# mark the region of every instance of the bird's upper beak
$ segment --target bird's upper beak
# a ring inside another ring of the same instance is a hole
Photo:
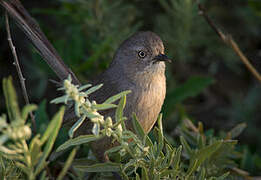
[[[164,54],[160,54],[158,55],[153,58],[155,64],[155,62],[163,61],[166,62],[170,62],[171,64],[171,59],[167,56]]]

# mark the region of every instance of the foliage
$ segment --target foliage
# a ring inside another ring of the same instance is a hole
[[[174,149],[181,145],[179,136],[182,135],[192,151],[197,151],[202,148],[200,144],[200,137],[205,140],[206,146],[211,145],[215,142],[231,136],[224,132],[239,123],[245,122],[249,125],[244,133],[239,137],[240,141],[235,150],[233,145],[213,161],[205,160],[200,167],[207,177],[220,175],[228,171],[232,171],[227,179],[233,179],[234,173],[238,172],[236,168],[232,169],[228,162],[233,161],[232,166],[248,171],[252,175],[260,175],[261,165],[260,154],[261,150],[260,127],[260,88],[229,48],[223,45],[216,35],[198,14],[197,8],[192,0],[143,1],[139,0],[128,1],[118,0],[97,0],[89,1],[75,0],[35,1],[29,0],[22,3],[30,11],[66,62],[83,82],[87,81],[103,71],[108,65],[120,42],[125,39],[133,32],[139,30],[149,30],[157,32],[163,39],[167,54],[173,58],[173,63],[167,66],[167,94],[162,112],[164,121],[163,123],[165,131],[164,136]],[[260,4],[259,0],[209,1],[201,0],[210,16],[221,29],[232,35],[244,52],[252,61],[255,66],[260,71],[259,59],[260,55]],[[51,85],[47,84],[49,78],[54,78],[51,72],[35,52],[27,52],[22,34],[15,29],[11,29],[15,32],[15,42],[24,70],[30,96],[39,107],[36,111],[37,133],[42,137],[49,122],[48,116],[57,111],[56,106],[46,103],[58,95]],[[97,171],[99,167],[119,169],[117,165],[111,163],[103,164],[95,164],[91,157],[87,158],[89,150],[89,146],[83,143],[77,151],[84,159],[74,159],[73,163],[79,166],[83,161],[88,171]],[[14,160],[10,160],[0,155],[0,177],[16,175],[17,179],[26,176],[21,169],[17,167]],[[14,73],[10,60],[8,42],[0,41],[0,77]],[[52,171],[46,175],[58,177],[56,168],[62,166],[69,153],[66,152],[58,157],[48,161],[48,168]],[[181,168],[186,173],[191,159],[183,148],[181,155]],[[68,134],[65,129],[61,129],[53,147],[53,150],[64,142]],[[84,172],[69,168],[65,176],[83,178]],[[197,131],[202,126],[192,126],[187,122],[188,116],[192,122],[203,121],[206,129],[204,133]],[[0,32],[3,40],[6,36],[4,29],[4,18],[0,18],[1,27]],[[0,89],[0,110],[7,112],[3,102],[3,94]],[[157,142],[157,133],[151,133],[149,137],[153,143]],[[32,138],[25,140],[29,147]],[[9,140],[4,145],[16,143]],[[142,169],[138,168],[137,173],[141,175]],[[219,171],[219,175],[214,174],[215,169]],[[108,173],[98,173],[108,177]],[[10,129],[18,127],[11,126],[7,123]],[[128,162],[128,157],[121,162]],[[29,122],[23,125],[30,127]],[[22,96],[18,89],[18,97]],[[166,151],[164,146],[163,151],[165,156]],[[30,61],[30,54],[34,62]],[[215,153],[209,156],[213,158]],[[199,174],[199,168],[195,173]]]
[[[15,173],[8,177],[12,178],[13,175],[16,178],[35,179],[41,172],[41,177],[45,177],[46,173],[44,169],[47,164],[47,158],[51,152],[53,146],[55,141],[63,119],[64,107],[62,107],[49,124],[43,135],[41,136],[38,134],[32,137],[29,144],[27,142],[31,137],[32,132],[29,124],[26,124],[28,113],[36,109],[36,105],[26,105],[21,112],[18,107],[16,94],[12,84],[12,78],[3,79],[3,87],[5,95],[7,109],[10,123],[7,123],[6,115],[2,115],[0,119],[1,126],[0,127],[1,136],[0,137],[1,141],[0,143],[1,169],[1,174],[5,174],[9,171],[15,171],[9,168],[16,167],[12,169],[20,169],[21,173]],[[3,168],[6,166],[11,166],[8,168]],[[9,161],[2,161],[6,159]],[[13,161],[13,165],[10,165]]]
[[[98,104],[94,101],[90,102],[88,95],[99,89],[103,85],[98,85],[93,87],[89,84],[79,87],[72,84],[70,76],[59,90],[64,90],[66,94],[51,101],[54,103],[68,103],[73,102],[75,111],[79,119],[72,127],[68,133],[70,138],[57,148],[57,152],[66,150],[72,147],[77,146],[98,140],[104,137],[112,137],[112,140],[118,142],[118,146],[115,146],[104,153],[115,160],[112,162],[98,163],[85,157],[82,159],[74,159],[77,148],[73,149],[58,176],[52,175],[54,177],[61,179],[65,176],[71,176],[68,169],[73,167],[76,172],[98,172],[101,173],[95,176],[99,179],[104,177],[104,173],[116,172],[121,174],[124,179],[171,179],[175,178],[182,179],[224,179],[229,176],[229,171],[233,170],[238,167],[235,161],[238,154],[234,148],[236,141],[231,139],[240,134],[245,126],[239,125],[228,133],[226,139],[221,139],[213,136],[213,134],[206,135],[203,131],[203,124],[196,127],[188,119],[179,129],[181,146],[175,148],[163,134],[162,119],[162,114],[158,119],[158,126],[153,129],[153,137],[149,137],[143,130],[134,113],[132,121],[134,132],[127,130],[124,123],[126,119],[123,115],[123,111],[126,101],[126,96],[130,91],[123,92],[108,99],[103,104]],[[10,123],[7,123],[5,115],[1,116],[1,144],[0,148],[1,168],[1,174],[6,175],[12,172],[15,178],[37,179],[40,175],[42,179],[52,176],[47,174],[46,169],[49,165],[47,159],[51,152],[61,125],[64,111],[63,106],[50,122],[43,135],[37,134],[31,137],[31,129],[29,124],[25,124],[29,112],[36,109],[36,105],[27,105],[23,109],[21,114],[17,104],[16,95],[10,78],[3,80],[3,84]],[[82,122],[88,118],[93,123],[92,134],[73,137],[73,135]],[[105,119],[98,111],[116,107],[115,120],[114,122],[110,116]],[[54,163],[57,159],[49,159]],[[112,104],[119,100],[118,105]],[[76,179],[81,177],[80,176],[74,175]]]
[[[241,133],[237,129],[242,129],[241,125],[229,133],[231,135],[225,140],[217,139],[212,137],[207,139],[204,134],[202,124],[198,129],[194,127],[197,133],[193,132],[189,132],[186,128],[182,128],[181,145],[179,148],[174,148],[163,135],[162,120],[161,114],[158,120],[158,128],[154,128],[154,132],[156,141],[153,142],[144,132],[134,114],[132,122],[136,134],[126,129],[124,123],[123,110],[126,99],[126,92],[119,94],[108,99],[102,104],[90,103],[88,99],[88,93],[100,88],[100,85],[92,87],[84,93],[80,92],[91,85],[86,85],[81,87],[73,86],[70,79],[64,81],[64,86],[60,89],[65,91],[65,95],[53,100],[53,102],[58,103],[62,102],[66,103],[72,99],[75,104],[75,111],[80,118],[71,129],[69,133],[74,132],[81,122],[88,117],[93,123],[92,135],[84,135],[74,138],[70,135],[71,139],[67,141],[56,150],[61,151],[73,146],[91,142],[106,136],[112,137],[112,141],[117,141],[119,145],[106,151],[106,153],[109,157],[116,153],[121,156],[114,163],[110,162],[84,165],[75,163],[74,167],[86,172],[120,172],[125,179],[132,177],[148,179],[166,179],[181,178],[179,179],[198,178],[223,179],[230,174],[224,171],[229,167],[235,167],[236,165],[229,156],[233,154],[236,141],[230,139]],[[111,103],[119,99],[122,98],[117,106],[114,125],[111,118],[107,117],[105,122],[103,116],[96,111],[114,107]],[[188,164],[181,161],[182,146],[185,151],[185,157],[190,160]],[[192,150],[187,141],[188,140],[193,143],[197,148]],[[194,125],[187,120],[192,127]],[[138,173],[141,169],[141,174]]]

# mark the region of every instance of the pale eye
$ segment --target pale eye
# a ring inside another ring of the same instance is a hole
[[[139,51],[138,54],[140,58],[144,58],[146,55],[147,54],[143,51]]]

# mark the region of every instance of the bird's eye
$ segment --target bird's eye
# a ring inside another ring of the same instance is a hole
[[[146,55],[147,54],[143,51],[139,51],[138,54],[140,58],[144,58]]]

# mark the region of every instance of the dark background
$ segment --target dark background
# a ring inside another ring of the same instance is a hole
[[[175,137],[175,128],[182,120],[186,116],[195,122],[202,121],[206,129],[213,129],[217,132],[227,131],[239,123],[246,122],[247,128],[238,139],[239,143],[238,149],[247,157],[245,161],[241,162],[240,168],[247,170],[250,174],[257,175],[261,172],[261,138],[260,134],[261,120],[261,85],[246,68],[230,47],[224,44],[221,40],[198,13],[198,9],[193,0],[144,1],[140,0],[125,1],[121,0],[92,0],[88,1],[74,0],[52,0],[38,1],[28,0],[22,2],[26,8],[37,21],[46,35],[62,57],[66,63],[84,84],[108,67],[115,51],[121,42],[133,33],[139,30],[148,30],[156,32],[164,41],[167,55],[173,59],[173,63],[167,65],[167,95],[163,109],[165,132],[169,135]],[[212,0],[202,2],[206,8],[209,15],[220,28],[232,36],[257,70],[261,73],[261,2],[257,0]],[[20,60],[31,102],[43,105],[43,101],[46,100],[46,108],[50,118],[58,108],[48,102],[58,96],[55,85],[51,83],[48,79],[58,79],[55,75],[39,56],[20,30],[11,22],[12,35]],[[8,45],[4,22],[4,11],[0,8],[0,79],[12,74],[18,95],[20,104],[24,105],[22,94],[10,49]],[[5,112],[5,104],[1,87],[0,94],[0,113]]]

